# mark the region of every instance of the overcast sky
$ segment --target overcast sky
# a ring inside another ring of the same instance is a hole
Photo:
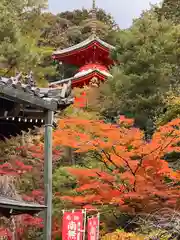
[[[160,0],[96,0],[97,4],[96,3],[97,7],[102,8],[107,11],[107,12],[112,14],[118,24],[119,24],[120,28],[126,28],[130,26],[132,22],[132,19],[137,17],[141,14],[142,10],[147,10],[150,6],[150,4],[154,4],[159,3],[162,1]],[[49,10],[54,13],[58,13],[58,12],[76,9],[87,8],[91,8],[92,4],[92,0],[49,0]]]

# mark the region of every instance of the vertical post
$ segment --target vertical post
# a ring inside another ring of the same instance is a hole
[[[52,222],[52,141],[53,115],[54,115],[53,111],[47,111],[45,117],[45,138],[44,155],[45,153],[44,162],[44,178],[45,198],[45,204],[47,207],[45,211],[44,222],[44,234],[43,239],[46,240],[51,240]]]
[[[100,228],[100,213],[97,214],[98,219],[98,223],[97,236],[97,240],[99,240],[99,234],[100,230],[99,232]]]
[[[86,220],[87,214],[86,209],[83,210],[84,214],[84,220],[83,233],[83,240],[87,239],[86,238]]]

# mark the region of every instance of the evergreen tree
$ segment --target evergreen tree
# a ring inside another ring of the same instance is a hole
[[[164,0],[163,3],[162,7],[160,11],[161,15],[164,16],[168,19],[172,20],[174,23],[179,24],[180,22],[180,0]]]
[[[44,4],[39,1],[23,1],[15,0],[11,1],[3,0],[0,4],[1,15],[0,18],[0,44],[1,50],[0,54],[2,58],[3,55],[8,62],[11,63],[11,60],[14,64],[18,63],[16,58],[21,58],[25,57],[28,52],[32,57],[33,53],[31,52],[34,42],[31,37],[34,38],[37,33],[37,18]],[[30,59],[30,55],[26,58]],[[38,55],[35,52],[34,55]],[[28,59],[24,59],[25,61]]]
[[[118,41],[113,57],[119,64],[112,69],[113,78],[110,78],[106,84],[102,86],[101,110],[105,117],[117,117],[120,113],[135,118],[135,123],[150,134],[151,134],[154,128],[154,123],[155,117],[164,112],[165,104],[164,99],[169,88],[173,85],[179,86],[179,73],[180,44],[177,40],[180,36],[180,30],[178,26],[172,26],[171,22],[167,20],[162,20],[160,23],[156,14],[150,11],[144,14],[140,19],[136,20],[131,28],[127,30],[118,32]]]
[[[32,70],[34,73],[36,79],[40,85],[45,85],[45,78],[49,75],[54,74],[54,66],[50,65],[46,60],[50,57],[54,48],[44,47],[39,48],[38,44],[41,34],[41,29],[44,23],[41,20],[41,14],[42,10],[46,7],[46,0],[31,1],[27,1],[11,0],[13,1],[2,0],[0,4],[0,9],[1,13],[0,20],[0,75],[7,76],[11,76],[16,74],[16,72],[24,72],[25,75]]]

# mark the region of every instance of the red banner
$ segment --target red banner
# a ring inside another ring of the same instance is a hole
[[[83,221],[84,216],[82,211],[77,211],[75,212],[65,212],[63,216],[63,223],[62,236],[62,240],[82,240],[83,236]]]
[[[88,221],[87,226],[88,224],[88,240],[98,240],[99,236],[99,217],[97,216],[95,216],[88,219]]]

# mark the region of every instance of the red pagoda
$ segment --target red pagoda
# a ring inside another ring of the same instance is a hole
[[[52,58],[60,63],[72,64],[79,67],[79,69],[73,77],[69,79],[65,79],[50,83],[50,87],[54,88],[60,86],[67,81],[71,80],[72,84],[72,87],[82,87],[85,85],[89,85],[89,83],[94,82],[98,83],[102,82],[106,79],[112,75],[108,72],[109,66],[113,64],[113,60],[110,57],[110,53],[114,48],[114,47],[98,38],[96,35],[96,15],[95,0],[93,0],[92,18],[93,22],[92,31],[92,36],[82,42],[78,44],[62,50],[58,50],[53,53]]]

